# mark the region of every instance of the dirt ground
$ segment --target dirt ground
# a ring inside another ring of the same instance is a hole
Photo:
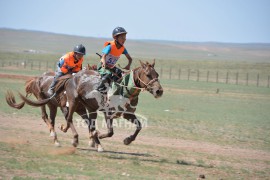
[[[201,142],[189,140],[175,139],[160,137],[150,137],[139,135],[139,136],[134,143],[138,145],[147,145],[155,147],[165,147],[171,149],[188,151],[192,152],[203,153],[211,155],[219,155],[230,158],[238,158],[245,160],[249,160],[270,161],[270,153],[265,151],[246,149],[237,148],[228,146],[222,146],[206,142]],[[52,141],[50,136],[49,138],[49,132],[45,124],[41,118],[34,119],[33,117],[26,117],[22,116],[18,117],[16,114],[10,115],[4,115],[0,115],[0,120],[1,128],[6,130],[4,131],[0,131],[0,141],[13,144],[27,144],[37,146],[44,143],[48,145],[48,146],[52,146]],[[126,133],[120,131],[108,141],[114,141],[121,144]],[[51,153],[67,154],[71,154],[75,151],[72,147],[50,152]],[[60,141],[63,139],[71,138],[71,131],[65,134],[56,129]],[[85,140],[87,140],[87,130],[88,129],[84,128],[77,129],[80,136]],[[260,169],[260,167],[266,168],[265,165],[258,162],[259,163],[249,164],[250,168]],[[60,124],[56,122],[56,126],[59,126]],[[120,144],[121,148],[126,147]],[[36,136],[32,137],[33,133]],[[267,166],[270,168],[270,165]]]

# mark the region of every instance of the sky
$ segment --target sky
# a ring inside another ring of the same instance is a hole
[[[6,28],[34,30],[64,34],[93,37],[110,37],[114,28],[118,26],[124,27],[128,33],[127,39],[167,40],[172,41],[199,42],[221,42],[244,43],[270,43],[270,0],[131,0],[39,0],[0,0],[0,28]]]

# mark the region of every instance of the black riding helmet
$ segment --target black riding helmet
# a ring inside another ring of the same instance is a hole
[[[114,38],[119,35],[122,34],[127,34],[126,30],[122,27],[117,27],[113,30],[112,34],[113,38]]]
[[[76,46],[75,46],[73,51],[77,53],[85,55],[86,53],[85,47],[81,44]]]

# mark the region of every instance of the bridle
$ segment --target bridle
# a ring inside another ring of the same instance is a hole
[[[159,79],[157,78],[155,78],[151,80],[147,83],[143,81],[140,77],[138,73],[138,70],[137,72],[136,70],[138,79],[143,85],[144,83],[145,87],[141,89],[150,90],[148,89],[152,89],[155,87],[151,86],[154,82],[159,81]]]
[[[155,82],[160,80],[157,78],[155,78],[151,80],[147,83],[142,80],[139,76],[139,71],[137,70],[141,68],[139,67],[137,68],[136,68],[127,72],[123,71],[125,73],[127,74],[125,75],[132,73],[137,74],[138,80],[146,87],[139,87],[135,82],[134,76],[133,75],[133,80],[135,84],[134,85],[136,86],[131,87],[124,85],[120,83],[114,82],[120,86],[128,88],[131,88],[140,90],[144,91],[145,90],[149,90],[154,88],[156,86],[150,86]],[[122,67],[121,69],[123,69]]]

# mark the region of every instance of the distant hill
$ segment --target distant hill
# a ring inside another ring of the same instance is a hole
[[[140,59],[153,59],[155,58],[159,60],[197,60],[201,61],[208,60],[237,61],[247,61],[266,62],[270,62],[270,44],[241,44],[227,43],[207,42],[203,43],[191,42],[156,41],[150,40],[130,40],[127,36],[127,40],[125,45],[132,57]],[[53,54],[60,53],[62,54],[68,51],[71,51],[74,45],[81,43],[86,46],[87,52],[87,56],[95,56],[95,52],[101,52],[104,42],[111,39],[76,36],[35,31],[0,28],[0,51],[5,52],[23,52],[28,51]]]

